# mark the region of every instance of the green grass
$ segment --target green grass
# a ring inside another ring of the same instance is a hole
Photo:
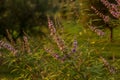
[[[68,36],[70,37],[79,36],[77,37],[79,41],[78,41],[81,45],[86,42],[89,41],[89,47],[94,48],[98,50],[99,54],[103,54],[102,55],[107,57],[108,55],[109,57],[115,55],[113,56],[120,57],[120,37],[119,30],[120,32],[120,27],[115,28],[114,31],[114,35],[113,42],[110,42],[109,37],[109,32],[107,29],[105,32],[105,36],[103,37],[99,37],[101,36],[95,35],[97,34],[88,29],[83,28],[80,24],[76,24],[72,22],[67,22],[65,23],[64,24],[65,29],[64,27],[65,30],[67,34],[68,33],[70,34],[65,37],[69,37]]]
[[[14,74],[10,74],[10,69],[9,71],[8,67],[4,66],[1,65],[0,68],[0,80],[14,80],[12,79],[16,76]]]
[[[72,44],[72,40],[73,42],[74,38],[77,38],[79,46],[77,46],[81,48],[81,51],[86,52],[90,50],[91,50],[91,53],[95,53],[96,57],[97,55],[101,55],[111,60],[111,59],[115,58],[116,62],[120,57],[120,37],[119,30],[120,32],[120,27],[116,28],[114,31],[114,41],[111,43],[109,39],[109,32],[107,29],[106,34],[104,37],[100,37],[96,35],[97,34],[93,32],[88,29],[86,29],[79,24],[80,23],[75,23],[71,21],[67,22],[68,21],[64,21],[63,26],[64,26],[63,29],[63,34],[61,34],[62,38],[66,41],[66,43],[68,46]],[[12,74],[10,74],[10,72],[8,68],[9,67],[4,66],[0,66],[0,80],[12,80],[18,75]],[[51,55],[48,55],[46,56],[43,56],[45,59],[42,60],[47,60],[49,61],[45,61],[47,65],[45,67],[45,72],[46,70],[45,74],[48,74],[47,72],[47,68],[54,69],[54,67],[57,67],[59,69],[59,66],[64,67],[60,70],[64,70],[65,66],[66,66],[70,67],[70,63],[69,66],[67,65],[68,63],[64,66],[62,63],[62,65],[56,62],[57,61],[51,60],[50,61],[51,57],[47,57]],[[31,46],[34,42],[35,47],[40,43],[36,43],[36,40],[39,41],[36,36],[35,40],[36,39],[35,41],[33,37],[32,39],[34,41],[30,43],[32,44],[30,44]],[[119,67],[120,62],[119,60],[117,64],[117,61],[116,63],[118,66]],[[53,71],[54,72],[50,74],[49,73],[49,78],[51,74],[57,73]],[[34,46],[32,46],[32,47],[34,51]],[[53,65],[53,61],[56,63],[54,64]],[[62,29],[58,30],[60,32],[61,30]],[[61,75],[61,71],[59,71],[60,73]],[[85,48],[82,47],[86,46],[85,47]],[[40,52],[35,52],[38,53]],[[69,70],[68,67],[67,69]],[[59,65],[58,67],[57,65],[58,65]],[[57,71],[57,69],[55,70]],[[67,75],[69,75],[68,73]]]

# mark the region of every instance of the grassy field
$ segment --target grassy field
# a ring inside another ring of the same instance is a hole
[[[87,41],[89,42],[89,47],[91,47],[97,49],[100,54],[107,56],[111,56],[113,55],[117,57],[120,57],[120,37],[119,30],[120,32],[120,27],[115,28],[114,31],[114,35],[113,42],[110,42],[109,35],[110,31],[109,33],[109,30],[107,30],[105,31],[105,35],[102,37],[98,36],[95,32],[92,32],[89,28],[87,29],[84,28],[79,24],[76,25],[75,23],[65,23],[64,26],[65,24],[65,29],[66,33],[72,34],[70,36],[78,35],[79,36],[78,39],[79,37],[79,42],[81,45]]]
[[[65,40],[67,45],[70,45],[71,43],[74,39],[75,38],[77,38],[78,43],[80,48],[80,50],[84,52],[88,50],[88,53],[95,53],[96,56],[101,55],[105,57],[106,58],[111,61],[112,59],[113,61],[113,62],[119,59],[120,57],[120,37],[119,30],[120,32],[120,27],[117,27],[114,31],[114,41],[112,42],[110,42],[109,37],[109,32],[110,31],[106,30],[105,36],[101,37],[97,36],[96,33],[93,32],[88,29],[86,29],[80,25],[80,24],[69,21],[63,24],[64,27],[62,29],[60,28],[61,29],[57,28],[60,29],[57,31],[62,33],[61,35],[64,40]],[[0,66],[0,80],[14,80],[12,79],[16,76],[11,74],[10,73],[8,68],[7,70],[7,67]],[[43,79],[46,80],[57,80],[55,79],[51,79],[47,78],[49,79]],[[51,64],[48,62],[46,62],[46,64]],[[47,60],[50,61],[51,57]],[[34,52],[37,53],[39,53],[39,49],[38,52]],[[33,42],[36,42],[34,39]],[[116,64],[119,65],[119,62]],[[68,79],[66,80],[71,80],[72,79]],[[53,67],[56,66],[55,64]],[[34,43],[30,44],[31,45]],[[51,75],[53,74],[52,72]],[[34,48],[33,46],[32,48]],[[119,79],[118,77],[117,79]],[[63,79],[65,80],[67,79]],[[115,80],[114,78],[113,80]],[[43,61],[44,63],[44,60]]]

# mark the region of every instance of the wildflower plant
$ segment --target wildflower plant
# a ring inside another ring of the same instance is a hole
[[[8,43],[3,41],[4,40],[0,40],[0,48],[5,48],[13,53],[13,55],[16,55],[17,51],[12,45]]]
[[[4,40],[0,40],[0,53],[1,51],[0,56],[1,54],[0,58],[1,58],[0,64],[3,68],[5,66],[7,71],[8,68],[8,73],[16,76],[15,79],[15,80],[18,79],[18,80],[21,79],[27,79],[25,80],[29,79],[27,80],[33,79],[33,80],[37,78],[38,80],[38,78],[37,74],[38,76],[40,72],[38,71],[41,69],[40,66],[40,61],[42,57],[41,57],[44,52],[43,53],[42,48],[40,52],[36,52],[39,50],[35,51],[37,50],[33,50],[37,47],[34,47],[34,49],[31,48],[32,45],[30,45],[30,42],[33,43],[30,40],[29,42],[28,36],[25,35],[23,38],[24,39],[18,39],[18,44],[17,42],[14,46],[8,42]],[[34,45],[36,44],[34,41]]]
[[[56,59],[61,59],[63,61],[67,58],[70,57],[71,53],[75,53],[77,48],[77,43],[76,39],[73,43],[73,47],[72,50],[68,49],[68,45],[67,47],[64,41],[61,37],[56,31],[56,29],[53,22],[50,18],[49,16],[48,19],[48,26],[50,31],[50,35],[51,35],[53,39],[56,43],[59,49],[63,54],[64,55],[60,58],[60,55],[58,54],[54,54],[56,53],[52,54],[55,58],[56,56]],[[46,51],[50,53],[51,51],[49,49],[45,48]],[[70,51],[69,52],[69,50],[70,50]]]
[[[55,27],[54,22],[49,16],[48,19],[48,26],[50,33],[50,34],[47,39],[49,38],[49,41],[46,40],[44,43],[37,42],[35,39],[30,38],[30,39],[25,35],[21,41],[17,44],[15,45],[17,46],[13,46],[9,43],[5,43],[7,42],[3,40],[0,41],[0,50],[3,48],[7,49],[11,52],[6,54],[5,53],[1,51],[1,54],[5,54],[0,56],[3,60],[2,64],[0,61],[2,67],[7,66],[8,70],[9,68],[9,73],[15,76],[13,80],[38,80],[97,80],[95,79],[99,80],[104,79],[104,80],[111,79],[117,79],[117,78],[113,76],[118,74],[116,74],[119,68],[114,67],[108,60],[98,54],[98,52],[97,54],[93,48],[89,47],[89,42],[87,42],[87,41],[81,44],[80,44],[78,35],[77,37],[76,35],[74,39],[72,36],[69,40],[63,40],[63,38],[59,33],[56,26]],[[37,45],[37,49],[36,47]],[[15,51],[15,55],[14,53]]]
[[[113,37],[113,29],[117,27],[118,25],[119,27],[120,22],[119,24],[120,16],[120,9],[119,0],[110,0],[112,1],[108,0],[100,0],[94,1],[94,0],[89,3],[91,3],[90,6],[90,10],[92,11],[88,11],[89,15],[89,19],[90,17],[88,25],[90,26],[90,29],[92,28],[92,31],[96,32],[99,36],[101,36],[97,33],[100,33],[98,32],[103,29],[105,30],[107,28],[110,32],[110,41],[112,41]],[[97,27],[93,28],[91,26],[93,26],[93,27],[95,26]],[[94,31],[95,28],[97,29],[96,31]],[[98,29],[99,29],[100,29],[99,31]]]
[[[102,56],[100,52],[99,52],[95,49],[91,48],[88,41],[83,41],[83,43],[79,41],[80,38],[77,33],[75,36],[71,36],[68,41],[67,39],[66,41],[67,37],[70,37],[67,34],[63,34],[68,36],[62,37],[62,33],[62,31],[60,35],[58,28],[57,27],[58,24],[55,25],[55,23],[48,15],[48,26],[50,33],[50,35],[48,35],[47,40],[49,37],[49,41],[43,41],[39,39],[38,38],[38,42],[36,41],[37,37],[32,37],[35,39],[30,38],[29,39],[27,35],[24,35],[22,39],[18,39],[18,45],[17,43],[13,45],[3,40],[0,40],[0,59],[2,58],[4,59],[2,63],[0,62],[1,67],[8,66],[6,67],[10,70],[7,72],[16,76],[11,80],[119,80],[119,77],[115,77],[115,75],[117,75],[119,68],[111,64],[111,62],[110,62]],[[104,15],[97,10],[97,8],[93,6],[92,9],[96,14],[102,18],[103,22],[108,23],[109,21],[109,17],[106,17],[106,15]],[[98,28],[93,25],[92,26],[92,22],[89,27],[92,31],[96,32],[98,35],[103,36],[104,34],[104,32]],[[2,51],[3,47],[5,52],[6,48],[8,51],[8,53],[2,52]],[[118,17],[115,13],[114,17]],[[119,5],[119,1],[116,0],[116,1]],[[112,10],[117,11],[117,10],[112,9]],[[113,14],[113,12],[110,13]],[[13,40],[10,41],[13,42]]]
[[[62,80],[60,79],[71,80],[79,80],[77,79],[84,80],[88,80],[86,79],[92,80],[97,79],[99,80],[105,78],[103,79],[107,79],[109,77],[104,77],[110,75],[109,74],[109,73],[114,74],[116,73],[114,67],[110,65],[108,61],[104,58],[103,57],[98,55],[99,56],[93,56],[94,52],[94,50],[89,49],[86,44],[84,47],[80,47],[78,43],[77,38],[73,40],[72,45],[72,47],[68,45],[66,45],[65,40],[62,40],[61,36],[57,32],[56,27],[55,27],[53,22],[50,18],[49,16],[48,19],[48,25],[50,32],[52,35],[50,36],[55,43],[56,44],[51,43],[53,44],[45,45],[44,50],[45,48],[45,50],[48,54],[50,56],[53,58],[50,62],[54,61],[55,62],[51,64],[54,65],[55,65],[53,69],[51,65],[50,67],[49,65],[49,69],[51,67],[52,70],[56,70],[51,72],[53,72],[53,73],[52,77],[48,76],[47,77],[46,79],[55,79]],[[56,37],[61,37],[58,40],[62,41],[59,43],[60,42],[55,40],[56,36],[54,35],[59,35]],[[60,48],[61,43],[62,44],[64,45],[64,48]],[[54,45],[58,45],[56,46],[54,48]],[[104,76],[103,78],[102,76],[103,74]],[[102,32],[101,34],[103,34]]]
[[[48,17],[48,22],[50,33],[53,35],[50,35],[50,40],[52,41],[46,42],[45,42],[43,47],[43,44],[37,43],[33,40],[33,42],[28,40],[30,39],[26,38],[28,37],[24,37],[24,41],[20,43],[22,43],[21,47],[19,43],[19,45],[16,49],[17,51],[16,56],[9,54],[3,55],[4,61],[2,64],[2,66],[8,66],[6,67],[10,70],[9,73],[16,76],[15,77],[13,80],[21,80],[19,79],[28,80],[47,80],[45,79],[52,80],[90,80],[113,79],[117,79],[113,76],[116,75],[116,70],[104,57],[97,55],[96,57],[96,54],[94,50],[92,48],[88,47],[88,42],[82,43],[86,45],[79,45],[78,38],[79,37],[75,37],[75,39],[72,38],[69,45],[66,42],[66,40],[63,40],[61,35],[59,35],[57,28],[55,28],[53,21],[49,18]],[[39,47],[38,50],[33,50],[37,47],[32,47],[33,48],[32,50],[30,46],[29,48],[26,48],[27,47],[32,45],[33,46],[33,43],[39,45],[40,44],[42,47]],[[3,42],[1,40],[0,44],[2,48]],[[26,49],[21,49],[22,47],[24,44]],[[111,77],[108,76],[112,75],[111,76]]]

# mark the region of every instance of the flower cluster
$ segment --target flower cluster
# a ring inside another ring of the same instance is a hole
[[[51,19],[48,17],[48,26],[50,30],[50,34],[51,36],[56,34],[56,30],[54,25]]]
[[[77,48],[77,40],[74,40],[73,44],[72,53],[74,53],[78,50],[76,50]]]
[[[48,26],[50,30],[51,35],[57,44],[57,45],[61,51],[64,51],[66,47],[65,48],[64,40],[62,40],[58,34],[57,35],[56,30],[54,24],[52,20],[50,20],[49,16],[48,19]]]
[[[109,22],[110,19],[109,16],[104,15],[104,14],[99,11],[93,6],[91,6],[91,10],[92,8],[98,16],[102,18],[104,22]]]
[[[114,74],[116,71],[114,67],[110,65],[106,59],[101,56],[100,57],[100,58],[105,66],[106,68],[107,66],[107,70],[108,69],[110,73]]]
[[[68,53],[63,55],[64,56],[60,56],[60,55],[56,53],[51,49],[45,48],[47,47],[44,48],[46,52],[50,54],[56,59],[61,61],[62,62],[69,58],[70,58],[71,54],[76,52],[77,50],[76,51],[77,47],[77,41],[75,39],[73,43],[73,47],[71,51],[71,52]]]
[[[9,44],[4,42],[5,41],[0,40],[0,48],[3,48],[1,47],[5,48],[10,51],[15,55],[16,55],[17,51],[13,46]]]
[[[115,0],[119,6],[120,6],[120,0]]]
[[[57,34],[53,21],[48,17],[48,26],[51,34],[50,34],[54,40],[57,44],[57,45],[61,52],[62,50],[62,53],[66,53],[61,56],[53,51],[52,49],[45,48],[45,51],[51,54],[54,58],[63,62],[64,61],[69,58],[70,58],[71,54],[76,52],[77,46],[77,41],[75,40],[74,39],[73,46],[70,52],[66,50],[68,50],[68,46],[67,48],[65,44],[64,43],[64,42],[61,37]]]
[[[90,25],[89,24],[89,28],[96,33],[98,34],[96,35],[103,36],[104,36],[105,33],[101,30],[94,26]]]
[[[28,40],[27,36],[23,36],[24,48],[28,53],[30,53],[30,49]]]
[[[46,52],[51,54],[55,59],[60,60],[61,60],[61,57],[56,53],[52,51],[54,50],[50,49],[49,49],[45,47],[46,48],[44,48]]]
[[[110,13],[116,18],[119,18],[120,17],[120,13],[119,8],[118,8],[120,4],[120,0],[116,0],[116,1],[118,4],[118,5],[110,3],[108,0],[101,0],[102,3],[108,8]]]

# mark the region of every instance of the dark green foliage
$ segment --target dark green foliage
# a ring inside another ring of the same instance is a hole
[[[14,40],[15,38],[15,40],[19,37],[26,34],[22,33],[25,32],[29,34],[31,34],[31,31],[33,36],[34,32],[41,33],[42,33],[43,36],[43,32],[40,30],[42,25],[46,25],[47,24],[46,19],[47,19],[46,17],[46,13],[48,9],[49,11],[49,6],[51,5],[48,5],[48,1],[42,0],[33,0],[35,1],[31,0],[2,0],[4,1],[0,1],[0,16],[1,14],[0,19],[0,34],[5,37],[10,41],[8,38],[8,34],[6,32],[7,28],[10,34],[10,36],[11,34]],[[39,26],[40,27],[36,30],[33,29],[37,27]],[[45,4],[47,5],[44,5]]]

